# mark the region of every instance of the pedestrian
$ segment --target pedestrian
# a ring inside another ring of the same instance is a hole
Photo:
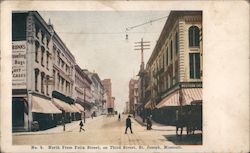
[[[65,121],[64,117],[62,117],[62,121],[63,131],[67,130],[66,129],[65,125]]]
[[[78,132],[81,132],[81,130],[85,131],[84,127],[83,129],[83,123],[81,119],[79,126],[80,126],[80,131]]]
[[[119,113],[118,118],[119,122],[121,117],[120,114],[120,113]]]
[[[147,130],[151,130],[152,128],[152,122],[150,118],[151,117],[147,117],[147,122],[146,120],[147,126]]]
[[[133,133],[132,130],[131,121],[130,117],[131,117],[129,114],[126,120],[126,125],[125,134],[127,134],[127,129],[130,128],[131,134]]]

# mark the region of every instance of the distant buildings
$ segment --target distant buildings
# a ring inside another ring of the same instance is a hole
[[[112,96],[112,88],[111,79],[106,79],[102,80],[102,82],[104,89],[105,94],[106,92],[107,97],[106,102],[106,106],[108,113],[113,113],[114,109],[114,98]]]
[[[138,80],[132,79],[129,81],[129,103],[128,101],[129,108],[128,112],[130,113],[134,113],[136,110],[137,105],[138,103],[137,104],[138,98]]]
[[[97,113],[103,105],[104,90],[99,77],[97,73],[86,74],[76,62],[75,57],[71,53],[65,44],[60,38],[54,29],[50,22],[47,24],[39,14],[37,11],[25,11],[23,12],[13,12],[12,15],[12,123],[13,131],[30,131],[39,126],[39,129],[45,129],[64,123],[90,116],[93,112],[93,108],[97,108]]]
[[[151,114],[154,120],[163,123],[170,124],[174,124],[176,117],[176,111],[180,109],[180,107],[189,105],[193,102],[202,101],[202,74],[203,70],[202,63],[203,47],[202,40],[202,11],[171,11],[166,22],[155,47],[146,65],[145,70],[141,69],[139,73],[139,103],[142,104],[138,108],[139,114],[144,118]]]

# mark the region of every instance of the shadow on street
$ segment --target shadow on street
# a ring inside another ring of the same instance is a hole
[[[164,135],[164,136],[167,140],[172,142],[177,145],[202,145],[202,134],[200,133],[201,134],[197,134],[186,136],[188,135],[182,135],[182,138],[181,136],[173,135]]]

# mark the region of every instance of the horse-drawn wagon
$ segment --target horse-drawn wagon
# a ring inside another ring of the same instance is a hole
[[[180,106],[180,109],[177,111],[176,116],[176,135],[182,135],[183,129],[184,128],[186,127],[187,135],[194,134],[195,130],[201,130],[202,132],[202,102],[201,100],[197,101],[192,101],[190,105]],[[179,130],[180,128],[180,132],[179,134]]]

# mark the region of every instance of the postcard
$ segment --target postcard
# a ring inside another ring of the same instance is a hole
[[[249,152],[249,1],[242,1],[96,1],[60,1],[1,1],[1,152],[128,152]]]

